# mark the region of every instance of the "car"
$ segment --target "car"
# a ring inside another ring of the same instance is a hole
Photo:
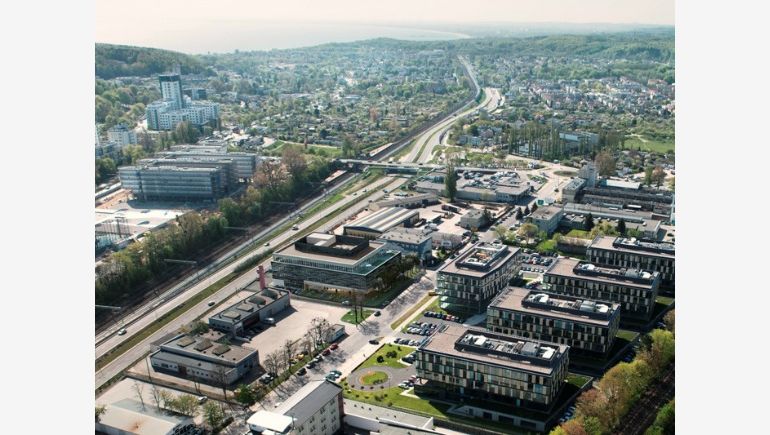
[[[375,311],[374,314],[375,317],[379,317],[381,314],[382,313],[378,310],[379,311]]]
[[[198,404],[202,404],[206,402],[209,399],[205,396],[198,396],[197,399]]]
[[[336,381],[336,377],[335,376],[331,374],[327,374],[325,377],[325,379],[332,382]]]
[[[337,375],[338,377],[342,375],[342,372],[336,369],[334,369],[329,372],[332,373],[333,373]]]
[[[295,231],[299,229],[300,228],[296,225],[293,225],[291,229]]]
[[[301,376],[303,376],[307,374],[307,370],[303,367],[296,372],[296,375]]]
[[[121,328],[117,333],[118,335],[122,335],[121,336],[126,334],[127,332],[128,331],[124,328]]]
[[[316,362],[312,360],[309,363],[308,361],[307,367],[312,369],[313,368],[316,366]]]
[[[331,351],[332,350],[336,350],[339,347],[338,344],[334,343],[330,346]]]
[[[263,245],[266,247],[270,246],[270,242],[267,242]]]
[[[370,341],[369,339],[369,344],[378,345],[379,343],[379,341],[375,339],[371,339]]]
[[[409,381],[413,383],[417,380],[417,376],[416,375],[412,375],[411,377],[410,375]]]
[[[348,306],[350,305],[350,301],[346,300],[345,300],[340,303],[343,305]]]
[[[212,306],[216,304],[217,303],[213,300],[212,300],[208,302],[208,306]]]
[[[397,386],[403,389],[407,389],[410,388],[406,382],[402,382]]]
[[[330,349],[326,348],[328,349],[326,349],[321,353],[325,356],[329,355],[331,353]]]

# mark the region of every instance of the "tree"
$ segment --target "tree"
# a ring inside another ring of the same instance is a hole
[[[138,381],[135,380],[134,383],[133,388],[135,393],[141,404],[143,410],[145,406],[143,394],[143,384]]]
[[[586,216],[585,220],[585,224],[584,224],[586,231],[591,231],[594,227],[594,222],[593,217],[591,213],[590,213]]]
[[[307,168],[307,163],[303,154],[295,146],[285,145],[282,151],[282,158],[281,160],[294,180],[298,180],[302,178]]]
[[[537,210],[538,206],[536,202],[535,201],[532,205],[531,212],[533,213]]]
[[[675,333],[675,310],[670,310],[669,312],[665,314],[663,320],[666,325],[666,328],[673,333]]]
[[[515,216],[516,220],[521,221],[523,217],[523,213],[521,208],[519,207],[517,207],[516,214]]]
[[[171,409],[181,414],[187,415],[191,417],[195,417],[198,413],[198,403],[196,397],[192,395],[188,394],[181,394],[170,401],[168,404]]]
[[[526,206],[524,210],[524,215],[528,215],[530,214],[530,210],[529,206]]]
[[[623,218],[621,218],[618,222],[617,226],[617,230],[621,235],[625,235],[627,230],[626,228],[626,224]]]
[[[643,184],[648,186],[651,185],[652,181],[653,168],[648,166],[649,167],[645,167]]]
[[[296,342],[288,339],[284,341],[283,347],[285,366],[290,367],[291,363],[291,359],[292,359],[295,353],[296,346]]]
[[[507,228],[503,225],[499,225],[495,227],[495,231],[498,237],[501,241],[506,239],[507,232]]]
[[[608,151],[603,151],[596,155],[595,162],[599,175],[607,177],[615,174],[616,170],[616,161]]]
[[[671,177],[669,181],[669,187],[672,192],[675,192],[675,177]]]
[[[259,188],[261,187],[273,192],[277,191],[282,184],[287,179],[287,175],[282,165],[278,162],[271,160],[264,160],[259,166],[256,171],[255,182]]]
[[[656,166],[651,175],[651,180],[654,184],[655,182],[656,187],[660,187],[663,183],[665,179],[666,175],[666,173],[661,166]]]
[[[277,375],[281,370],[281,363],[282,359],[280,350],[277,350],[268,354],[267,354],[263,360],[263,365],[268,373]]]
[[[96,405],[95,408],[95,420],[97,424],[100,420],[101,416],[106,412],[106,406],[104,405]]]
[[[249,406],[255,403],[255,392],[250,386],[245,384],[241,384],[235,391],[235,400],[241,404],[245,406]]]
[[[454,162],[448,162],[446,170],[445,185],[446,191],[450,202],[454,202],[457,192],[457,178],[455,170]]]
[[[224,419],[224,413],[220,407],[216,403],[212,402],[208,402],[203,405],[203,415],[204,419],[209,426],[212,430],[220,425]]]
[[[525,223],[519,228],[518,232],[519,236],[526,238],[528,244],[530,244],[530,240],[537,235],[538,231],[537,226],[531,223]]]
[[[200,136],[200,131],[193,125],[187,121],[183,121],[178,124],[175,128],[173,134],[173,138],[176,143],[188,144],[192,144],[196,142]]]
[[[675,342],[673,332],[661,329],[653,329],[649,334],[651,341],[649,350],[644,350],[641,355],[649,364],[655,373],[660,373],[661,370],[673,361],[675,353]]]

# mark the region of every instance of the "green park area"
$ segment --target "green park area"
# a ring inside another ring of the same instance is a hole
[[[341,321],[349,323],[356,325],[362,322],[371,315],[375,311],[367,309],[358,309],[358,313],[350,309],[346,314],[342,316]]]
[[[629,149],[640,149],[644,151],[656,152],[664,154],[671,151],[674,151],[675,147],[675,143],[672,141],[660,141],[637,137],[633,137],[625,140],[624,148]]]
[[[358,367],[358,369],[370,367],[382,366],[386,366],[394,368],[403,368],[407,366],[401,362],[401,358],[407,355],[416,349],[413,347],[402,345],[396,345],[391,343],[387,343],[381,347]]]

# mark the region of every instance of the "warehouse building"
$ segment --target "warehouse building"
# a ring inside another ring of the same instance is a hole
[[[582,298],[578,298],[515,287],[509,287],[494,299],[487,310],[487,328],[494,332],[545,341],[569,346],[572,352],[580,352],[605,354],[611,350],[619,326],[620,316],[619,304],[604,303]]]
[[[99,418],[95,425],[96,432],[111,435],[192,435],[197,433],[198,429],[191,417],[164,410],[158,410],[155,406],[151,406],[132,399],[124,399],[105,406],[105,411]]]
[[[491,174],[485,174],[479,171],[466,171],[457,181],[457,191],[455,197],[461,200],[486,202],[517,203],[526,198],[532,192],[533,188],[529,181],[524,181],[515,171],[497,171]],[[430,193],[440,196],[446,196],[444,174],[432,175],[424,177],[417,182],[414,188],[419,192]]]
[[[415,208],[420,208],[440,203],[438,196],[432,193],[427,193],[421,194],[403,196],[390,199],[381,200],[373,203],[370,208],[373,210],[390,207]]]
[[[415,255],[422,261],[430,259],[432,251],[432,236],[431,231],[419,228],[404,228],[398,227],[389,230],[380,236],[378,240],[395,249],[401,251],[403,255]]]
[[[150,362],[155,371],[172,374],[184,378],[195,379],[201,382],[213,385],[220,385],[223,381],[227,385],[232,385],[259,365],[258,351],[220,342],[228,336],[219,331],[211,331],[204,334],[193,335],[181,334],[161,345],[159,349],[150,355]]]
[[[362,237],[368,239],[375,239],[379,237],[388,230],[398,227],[410,227],[420,219],[418,211],[397,207],[383,208],[353,221],[343,226],[344,234],[349,236]]]
[[[661,289],[673,290],[675,285],[675,245],[671,243],[650,241],[633,238],[605,236],[597,236],[591,243],[587,249],[587,258],[590,262],[601,265],[659,272],[661,281]]]
[[[602,267],[572,258],[558,258],[548,269],[543,276],[543,282],[549,292],[610,303],[616,303],[620,305],[621,311],[621,323],[626,323],[630,320],[645,322],[649,320],[653,312],[660,284],[660,274],[656,272],[630,268]]]
[[[307,288],[325,291],[353,291],[365,293],[383,288],[386,284],[382,277],[387,268],[400,260],[401,254],[398,250],[387,248],[384,243],[368,240],[364,238],[320,233],[313,233],[273,254],[271,265],[272,269],[273,285],[295,291],[300,291]]]
[[[415,387],[415,393],[459,400],[470,399],[493,402],[514,408],[524,407],[537,410],[548,411],[557,399],[567,375],[569,360],[569,346],[504,335],[477,328],[466,328],[459,325],[449,325],[446,329],[435,334],[423,345],[418,348],[416,362],[417,375],[428,382]]]
[[[240,336],[253,325],[272,317],[290,306],[290,293],[276,288],[267,288],[263,290],[255,291],[253,295],[249,296],[217,313],[208,318],[208,323],[211,328],[235,336]]]
[[[442,266],[437,273],[437,291],[440,296],[440,307],[448,311],[464,315],[473,315],[483,313],[492,299],[501,291],[507,287],[510,279],[518,273],[519,263],[518,257],[519,249],[500,244],[480,242],[457,258]]]

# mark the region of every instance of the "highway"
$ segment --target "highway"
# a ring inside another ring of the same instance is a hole
[[[199,281],[200,272],[189,278],[138,310],[124,322],[134,331],[121,336],[116,334],[115,327],[103,334],[101,340],[97,337],[96,357],[106,354],[116,346],[179,305],[212,284],[230,273],[248,257],[242,257],[209,276]],[[150,349],[150,344],[167,334],[176,331],[179,327],[196,319],[210,309],[206,301],[203,301],[136,345],[96,372],[96,389],[128,367]],[[363,189],[355,195],[349,195],[341,202],[336,203],[308,218],[300,226],[300,231],[327,216],[342,205],[348,204],[352,206],[318,230],[323,231],[336,225],[368,206],[368,200],[362,201]],[[293,216],[287,216],[277,223],[223,256],[201,272],[214,269],[253,244],[253,242],[291,219]],[[255,279],[257,273],[252,269],[218,291],[211,299],[220,301],[236,293],[236,291]],[[460,113],[456,112],[444,118],[416,138],[415,143],[423,143],[439,130],[450,126],[457,118],[473,112],[475,108]],[[385,184],[389,191],[399,188],[407,180],[386,177],[367,188],[380,190],[368,197],[374,201],[385,195],[380,189]],[[406,157],[412,156],[410,161],[425,162],[429,159],[432,146],[425,146],[426,150],[417,157],[416,145]],[[296,232],[290,230],[270,240],[273,247],[289,241]],[[461,58],[472,79],[476,81],[466,60]],[[252,255],[264,252],[268,247],[259,247]],[[301,210],[311,207],[319,198],[304,206]],[[340,183],[333,191],[341,188],[347,183]],[[486,100],[481,105],[489,104]],[[261,264],[269,263],[268,259]]]

